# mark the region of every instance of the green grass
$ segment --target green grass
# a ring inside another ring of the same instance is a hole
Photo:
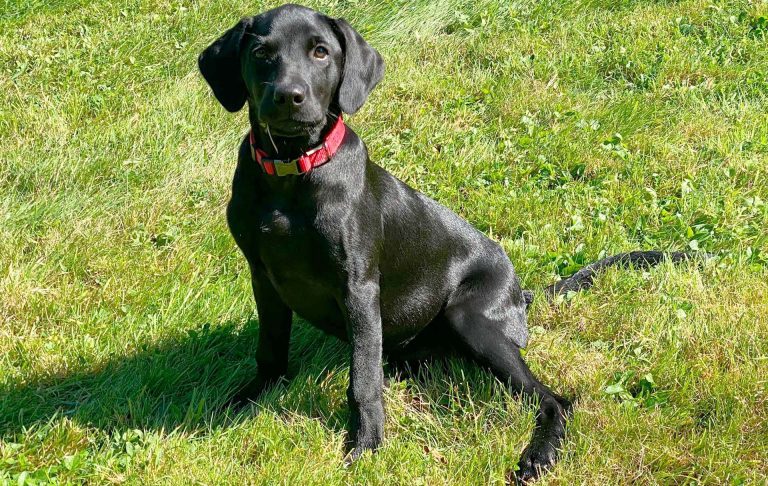
[[[768,3],[755,1],[545,0],[359,1],[316,1],[311,5],[351,21],[387,59],[387,75],[362,111],[349,121],[367,142],[373,159],[408,183],[449,206],[504,246],[527,288],[539,288],[606,253],[639,248],[700,249],[720,256],[703,266],[662,267],[646,272],[611,270],[592,289],[552,308],[537,301],[529,315],[533,334],[526,356],[534,371],[556,390],[578,398],[562,461],[542,484],[766,483],[768,468]],[[427,374],[390,383],[386,391],[386,446],[349,469],[341,467],[346,418],[347,347],[299,321],[293,339],[290,383],[271,392],[250,412],[235,416],[219,408],[232,390],[255,372],[253,354],[258,332],[246,265],[225,228],[224,212],[239,139],[247,128],[245,114],[229,115],[216,103],[196,69],[196,54],[242,16],[277,4],[207,1],[3,0],[0,9],[0,484],[86,483],[177,484],[482,484],[502,482],[528,440],[534,409],[510,397],[490,375],[463,361],[438,362]]]

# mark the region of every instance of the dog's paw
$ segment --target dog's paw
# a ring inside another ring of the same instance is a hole
[[[382,441],[382,437],[372,437],[364,440],[357,441],[349,446],[349,450],[343,461],[344,467],[348,467],[358,460],[367,451],[375,452],[380,446]]]
[[[543,473],[552,467],[557,460],[557,450],[549,444],[530,445],[524,450],[522,455],[518,464],[518,469],[510,474],[510,483],[518,485],[523,485],[535,480]]]
[[[280,380],[276,379],[265,379],[261,377],[257,377],[239,389],[226,401],[225,405],[236,412],[243,410],[253,403],[268,389],[276,384]]]
[[[343,460],[343,465],[345,468],[349,467],[359,459],[364,453],[364,449],[358,447],[354,447],[346,454]]]
[[[228,408],[235,413],[239,413],[255,402],[255,397],[252,397],[250,393],[243,393],[239,390],[226,401],[223,408]]]

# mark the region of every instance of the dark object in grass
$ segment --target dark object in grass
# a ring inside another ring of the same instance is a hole
[[[229,111],[239,111],[247,102],[251,133],[242,140],[227,215],[230,230],[249,264],[260,323],[256,377],[242,388],[233,401],[248,401],[286,374],[289,339],[294,312],[321,329],[351,343],[349,403],[351,409],[349,462],[382,443],[384,424],[382,355],[396,364],[454,353],[465,355],[487,367],[514,392],[536,398],[539,405],[534,432],[512,477],[516,482],[533,479],[556,462],[572,404],[536,380],[519,353],[527,343],[526,307],[533,295],[523,292],[510,261],[501,247],[450,210],[409,187],[369,160],[365,145],[352,130],[337,122],[343,113],[355,114],[384,74],[383,58],[346,22],[300,6],[286,5],[242,20],[201,53],[198,66],[219,102]],[[593,274],[585,270],[553,287],[553,292],[587,286]],[[592,265],[593,270],[625,260],[614,257]],[[636,261],[657,262],[658,258],[632,252]]]
[[[564,295],[570,292],[576,292],[590,288],[594,279],[600,271],[612,266],[625,267],[631,267],[639,269],[648,268],[659,264],[668,258],[673,264],[689,260],[697,255],[684,252],[638,251],[631,252],[621,253],[601,259],[582,268],[574,274],[549,286],[544,289],[545,296],[550,301],[559,295]]]

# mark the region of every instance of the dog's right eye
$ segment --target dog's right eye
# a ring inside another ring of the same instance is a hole
[[[254,57],[262,59],[267,57],[267,52],[264,46],[255,46],[251,51],[251,52]]]

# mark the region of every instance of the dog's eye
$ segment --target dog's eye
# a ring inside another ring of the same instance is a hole
[[[313,52],[313,56],[318,59],[325,59],[329,54],[329,52],[327,48],[323,46],[316,46]]]
[[[267,52],[264,46],[255,46],[251,51],[254,57],[262,59],[267,57]]]

